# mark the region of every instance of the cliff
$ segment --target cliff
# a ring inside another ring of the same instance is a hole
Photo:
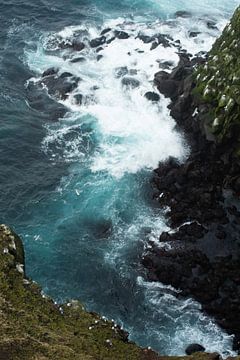
[[[216,41],[209,54],[206,63],[199,67],[195,75],[196,83],[195,94],[199,95],[199,100],[207,107],[205,120],[206,124],[215,136],[219,143],[225,143],[231,141],[231,149],[240,157],[240,59],[240,6],[235,12],[230,22],[224,30],[220,38]]]

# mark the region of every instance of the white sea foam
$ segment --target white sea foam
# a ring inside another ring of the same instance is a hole
[[[232,356],[236,355],[234,351],[229,350],[229,343],[232,339],[232,336],[226,334],[215,324],[213,320],[201,312],[201,305],[197,302],[190,299],[177,299],[175,295],[180,292],[170,286],[166,286],[158,282],[151,282],[145,281],[142,277],[138,277],[137,281],[140,287],[144,288],[144,293],[147,305],[154,309],[156,314],[161,313],[160,317],[165,317],[166,323],[158,324],[162,331],[155,331],[150,335],[157,338],[160,337],[159,341],[162,341],[165,345],[166,354],[171,355],[184,355],[185,353],[186,344],[197,343],[201,344],[205,347],[207,352],[217,352],[221,353],[223,357]],[[171,334],[167,330],[168,326],[172,329]]]
[[[151,44],[146,44],[136,37],[139,32],[148,35],[162,33],[170,36],[175,40],[179,40],[183,48],[193,54],[209,49],[219,31],[208,29],[204,19],[177,19],[173,25],[171,21],[156,21],[150,24],[135,22],[122,18],[107,21],[104,27],[113,27],[129,32],[130,38],[123,40],[117,39],[111,43],[99,53],[104,56],[98,61],[94,50],[88,47],[80,53],[87,59],[84,63],[71,63],[70,59],[66,58],[66,51],[61,55],[45,53],[44,48],[49,47],[55,50],[53,37],[60,36],[67,41],[73,37],[75,33],[84,30],[84,25],[67,27],[55,35],[53,34],[39,46],[37,52],[27,52],[27,60],[30,67],[40,73],[50,66],[59,67],[61,72],[68,71],[82,79],[78,87],[64,103],[73,112],[79,116],[89,115],[95,119],[98,142],[98,146],[92,159],[91,171],[105,171],[119,178],[126,173],[134,173],[144,168],[152,169],[157,166],[159,161],[165,160],[169,156],[177,157],[182,160],[188,151],[182,137],[174,128],[175,124],[169,115],[168,102],[163,96],[158,104],[152,104],[143,95],[148,91],[155,91],[153,84],[153,76],[159,69],[159,64],[164,61],[172,61],[172,67],[176,65],[179,58],[177,54],[178,50],[175,46],[165,48],[161,45],[150,51]],[[126,67],[135,74],[133,77],[140,82],[140,86],[134,89],[129,89],[121,85],[121,79],[116,77],[116,71],[117,67]],[[83,154],[79,139],[75,138],[67,142],[66,147],[70,150],[63,153],[67,160],[76,161]],[[62,132],[73,129],[66,124],[64,131],[61,122],[59,130],[49,128],[49,133],[44,141],[46,151],[50,143],[63,141]],[[85,103],[81,106],[77,106],[73,96],[77,93],[85,95]],[[90,38],[96,37],[99,33],[99,29],[86,25]],[[201,34],[195,38],[189,37],[189,31],[193,29],[198,30]],[[220,19],[218,26],[222,28],[225,21]]]

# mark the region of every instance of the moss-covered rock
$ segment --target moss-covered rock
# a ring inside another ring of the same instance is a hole
[[[195,93],[198,97],[200,101],[208,106],[208,111],[205,120],[207,124],[215,135],[216,139],[219,143],[227,143],[230,139],[237,152],[240,147],[240,6],[236,10],[229,24],[227,25],[222,34],[217,40],[209,53],[207,61],[204,65],[199,66],[195,74],[196,84]]]

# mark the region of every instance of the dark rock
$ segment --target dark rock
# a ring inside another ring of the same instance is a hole
[[[183,97],[179,97],[177,101],[175,102],[173,107],[172,108],[170,113],[171,115],[172,116],[179,121],[180,120],[187,115],[189,115],[190,106],[192,101],[192,97],[190,96],[181,96]],[[171,95],[170,92],[169,95]]]
[[[75,95],[74,96],[74,97],[76,104],[81,105],[82,105],[83,101],[83,95],[81,94],[77,94]]]
[[[107,28],[103,30],[100,35],[101,35],[101,36],[106,34],[110,32],[111,30],[111,28]]]
[[[119,31],[117,29],[114,33],[115,37],[119,39],[128,39],[130,37],[129,34],[123,31]]]
[[[94,48],[98,47],[102,45],[106,42],[106,38],[105,36],[101,36],[101,37],[93,39],[90,41],[90,45],[93,49]]]
[[[103,47],[99,47],[96,49],[96,53],[99,53],[101,51],[105,49]]]
[[[61,79],[68,78],[74,76],[69,72],[64,72],[60,74],[59,78]]]
[[[62,73],[59,77],[57,77],[53,75],[45,77],[41,80],[41,83],[45,85],[47,87],[48,91],[49,94],[61,99],[65,99],[67,98],[67,94],[72,92],[78,85],[78,83],[80,79],[78,78],[73,77],[71,73],[70,73],[64,72],[66,73]]]
[[[73,50],[76,51],[81,51],[85,48],[85,44],[78,40],[73,40],[72,45]]]
[[[170,46],[169,40],[173,40],[171,37],[170,39],[168,35],[160,34],[159,34],[155,36],[155,38],[157,42],[158,45],[162,45],[164,48],[165,46],[165,48]]]
[[[169,74],[162,71],[159,72],[155,74],[154,82],[158,89],[164,96],[169,97],[172,99],[176,97],[178,89],[178,84],[175,80],[169,79]]]
[[[114,36],[112,37],[109,39],[108,39],[106,43],[109,44],[115,40],[117,38]]]
[[[140,86],[140,81],[134,78],[130,77],[124,77],[122,80],[122,85],[123,85],[130,88],[136,88]]]
[[[65,49],[71,49],[75,51],[81,51],[85,48],[85,44],[79,40],[77,39],[72,40],[74,41],[67,41],[63,40],[58,44],[59,48],[64,50]]]
[[[44,77],[54,75],[58,73],[59,69],[54,67],[52,67],[48,69],[43,72],[42,77]]]
[[[204,227],[196,222],[192,222],[191,224],[183,225],[181,226],[179,230],[187,235],[192,236],[196,238],[202,238],[204,234],[205,230]]]
[[[188,355],[192,355],[193,353],[200,352],[204,352],[205,350],[205,348],[203,346],[196,343],[195,344],[191,344],[186,348],[185,353]]]
[[[208,28],[214,30],[218,30],[218,28],[215,22],[211,20],[208,20],[210,21],[206,21],[208,22],[206,23]]]
[[[177,19],[177,17],[184,18],[188,18],[192,17],[192,14],[190,12],[186,11],[176,11],[178,12],[174,12],[176,13],[174,14]]]
[[[103,57],[103,55],[98,55],[97,57],[97,61],[100,61]]]
[[[159,44],[155,41],[154,41],[151,46],[150,50],[153,50],[159,46]]]
[[[190,31],[189,33],[189,37],[193,38],[196,37],[202,33],[195,31]]]
[[[74,58],[69,61],[72,63],[82,63],[86,61],[87,60],[83,57],[76,57],[78,58]]]
[[[157,93],[153,92],[146,92],[144,96],[149,100],[155,102],[159,101],[160,99],[160,97]]]
[[[240,245],[239,236],[240,214],[236,206],[240,192],[240,168],[235,156],[231,155],[232,147],[228,144],[220,145],[214,142],[214,137],[209,137],[208,133],[202,125],[209,111],[209,106],[200,101],[193,91],[195,84],[192,74],[196,65],[206,63],[206,54],[199,54],[193,59],[190,54],[179,53],[180,61],[171,73],[160,71],[155,75],[154,82],[160,92],[172,100],[169,106],[170,113],[176,121],[178,129],[184,132],[188,142],[191,147],[191,152],[184,164],[179,164],[175,159],[171,159],[154,170],[152,184],[154,191],[154,198],[161,208],[167,208],[166,216],[172,231],[162,233],[159,238],[160,242],[171,242],[172,247],[161,248],[153,245],[144,253],[143,264],[149,271],[149,279],[171,285],[182,290],[181,296],[191,296],[202,304],[202,309],[215,318],[218,324],[226,329],[229,334],[240,334],[239,308],[240,304],[240,284],[239,267]],[[213,359],[218,359],[219,355],[213,353]],[[229,196],[228,188],[235,191]],[[240,346],[236,341],[236,348]]]

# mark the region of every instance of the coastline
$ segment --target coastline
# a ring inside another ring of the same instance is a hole
[[[157,189],[156,200],[161,209],[164,205],[170,209],[168,213],[169,224],[175,231],[161,234],[159,246],[151,242],[152,249],[144,256],[143,263],[149,271],[149,279],[171,284],[182,290],[180,296],[190,296],[200,301],[205,312],[216,318],[219,324],[231,334],[235,334],[234,349],[239,351],[239,287],[240,283],[238,267],[239,259],[239,236],[240,215],[235,200],[239,190],[238,176],[239,172],[237,154],[232,152],[232,135],[228,133],[228,141],[219,142],[211,130],[211,120],[209,116],[212,98],[202,96],[201,89],[196,85],[195,67],[205,66],[205,59],[200,57],[192,59],[190,54],[181,53],[179,65],[170,73],[161,72],[156,75],[155,84],[164,95],[172,97],[171,114],[175,119],[179,128],[184,131],[192,151],[186,162],[181,165],[173,158],[156,169],[152,187]],[[86,312],[79,302],[71,301],[64,305],[57,305],[43,294],[40,288],[25,276],[24,252],[21,240],[10,229],[3,225],[0,229],[0,271],[2,282],[0,296],[1,312],[3,316],[2,341],[0,349],[0,358],[7,359],[92,359],[168,359],[167,356],[160,357],[149,349],[141,349],[127,340],[127,333],[120,329],[115,323],[107,321],[96,314]],[[206,359],[219,359],[219,355],[200,353],[187,358]],[[62,91],[63,98],[74,85],[63,82],[57,85]],[[148,91],[149,100],[158,102],[159,95]],[[73,76],[66,72],[64,79]],[[46,75],[46,81],[50,80],[51,74]],[[169,359],[185,359],[181,356]],[[167,40],[159,37],[159,41]],[[170,251],[165,248],[172,246]]]

